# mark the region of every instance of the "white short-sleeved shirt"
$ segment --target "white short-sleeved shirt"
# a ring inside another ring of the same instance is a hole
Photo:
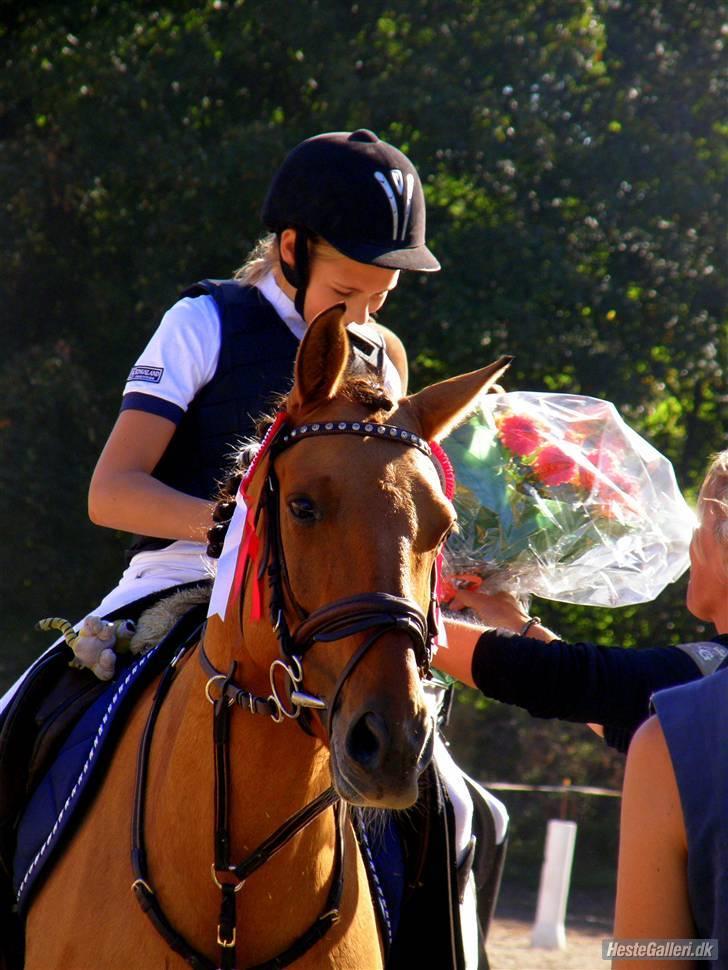
[[[216,305],[212,295],[182,298],[167,311],[155,333],[131,370],[124,389],[122,410],[132,409],[160,415],[178,424],[196,394],[212,380],[218,365],[221,338],[220,321]],[[304,335],[305,324],[291,300],[280,288],[271,272],[256,286],[298,340]]]

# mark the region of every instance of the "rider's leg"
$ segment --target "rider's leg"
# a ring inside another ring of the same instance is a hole
[[[100,617],[107,617],[127,605],[169,588],[188,583],[201,581],[211,578],[210,559],[202,554],[202,545],[190,542],[178,542],[164,549],[140,553],[133,557],[117,584],[90,613]],[[63,637],[59,637],[16,681],[0,699],[0,720],[9,704],[38,661],[63,641]],[[73,628],[78,629],[82,619]]]

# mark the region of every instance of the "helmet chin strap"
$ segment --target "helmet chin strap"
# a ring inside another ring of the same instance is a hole
[[[294,265],[287,263],[282,257],[280,248],[281,236],[279,232],[278,237],[278,243],[279,261],[284,279],[295,289],[294,304],[296,310],[303,319],[303,314],[306,292],[309,281],[310,261],[308,243],[310,236],[309,232],[306,228],[292,227],[295,231],[294,258]]]

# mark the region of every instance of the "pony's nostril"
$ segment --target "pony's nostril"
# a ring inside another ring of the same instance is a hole
[[[347,752],[353,760],[369,771],[376,769],[384,760],[389,744],[389,734],[386,724],[381,716],[373,712],[366,712],[350,727],[347,737],[346,746]]]

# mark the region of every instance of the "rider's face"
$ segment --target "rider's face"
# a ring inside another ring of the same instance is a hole
[[[724,550],[721,546],[716,534],[718,515],[712,495],[701,493],[698,509],[699,524],[694,533],[690,548],[690,558],[691,566],[687,594],[687,607],[697,618],[711,622],[722,632],[728,629],[728,575]]]
[[[335,304],[343,302],[346,306],[346,322],[366,322],[370,315],[382,307],[390,291],[396,287],[399,277],[399,271],[360,263],[342,255],[327,244],[315,246],[311,254],[309,284],[306,291],[304,314],[307,323],[314,319],[317,314]],[[293,248],[296,234],[291,230],[284,230],[281,239],[281,257],[290,264],[294,263]],[[293,290],[284,280],[279,272],[279,285],[293,298]]]

